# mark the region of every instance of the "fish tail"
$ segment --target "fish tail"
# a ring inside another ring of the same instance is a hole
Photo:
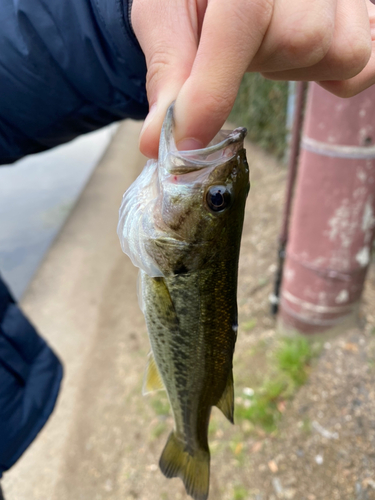
[[[191,454],[185,450],[184,443],[177,438],[173,431],[169,437],[161,456],[159,463],[160,469],[167,478],[180,477],[185,485],[186,492],[195,500],[207,500],[209,487],[210,463],[210,455],[208,450],[198,449]]]

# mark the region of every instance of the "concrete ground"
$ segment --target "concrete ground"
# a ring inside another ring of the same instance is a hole
[[[145,329],[142,316],[137,306],[136,287],[137,271],[121,250],[116,233],[118,211],[123,193],[139,173],[145,162],[138,150],[139,123],[126,121],[121,126],[27,291],[22,302],[23,309],[63,360],[65,368],[63,387],[53,416],[34,443],[14,467],[5,475],[3,483],[6,500],[62,500],[103,498],[101,493],[109,495],[114,486],[114,477],[121,469],[123,457],[122,448],[113,444],[120,439],[126,443],[126,408],[127,388],[133,386],[128,379],[134,371],[132,351],[137,342],[136,331]],[[138,373],[142,375],[143,365],[136,368]]]
[[[86,134],[68,143],[44,152],[28,156],[9,166],[1,166],[0,171],[0,272],[16,298],[20,299],[41,263],[51,244],[59,232],[112,138],[117,128],[117,123],[96,131]]]

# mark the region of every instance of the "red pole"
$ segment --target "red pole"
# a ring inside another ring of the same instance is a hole
[[[357,318],[358,307],[370,258],[375,221],[375,86],[350,99],[342,99],[332,95],[315,84],[310,84],[303,136],[301,143],[300,163],[283,274],[279,318],[282,329],[295,329],[304,333],[322,332]]]

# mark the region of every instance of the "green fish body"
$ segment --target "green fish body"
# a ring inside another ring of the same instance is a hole
[[[202,150],[178,153],[173,140],[173,105],[168,111],[163,127],[158,161],[149,162],[140,176],[125,194],[120,212],[119,235],[123,249],[140,269],[140,304],[145,317],[151,345],[151,351],[144,384],[144,393],[161,388],[166,389],[174,417],[175,427],[168,440],[160,459],[160,468],[167,477],[182,477],[187,493],[197,500],[207,500],[209,487],[209,466],[208,425],[212,406],[218,406],[228,419],[233,422],[234,399],[232,361],[237,332],[237,271],[245,204],[249,188],[249,173],[243,143],[246,129],[219,133],[213,144]]]

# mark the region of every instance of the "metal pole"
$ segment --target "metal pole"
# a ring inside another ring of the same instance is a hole
[[[300,162],[282,282],[279,319],[282,329],[295,329],[304,333],[322,332],[356,319],[363,286],[370,259],[375,221],[375,86],[350,99],[341,99],[327,92],[317,85],[312,83],[309,91],[304,130],[301,146]]]
[[[271,307],[271,312],[274,316],[278,312],[279,296],[279,292],[281,284],[283,268],[285,256],[285,249],[287,241],[290,215],[292,201],[295,181],[297,172],[299,151],[300,138],[303,120],[303,114],[307,84],[306,82],[298,82],[296,86],[296,90],[294,108],[294,115],[289,153],[288,172],[285,201],[284,206],[281,232],[279,237],[278,266],[275,277],[274,292],[270,297]]]

